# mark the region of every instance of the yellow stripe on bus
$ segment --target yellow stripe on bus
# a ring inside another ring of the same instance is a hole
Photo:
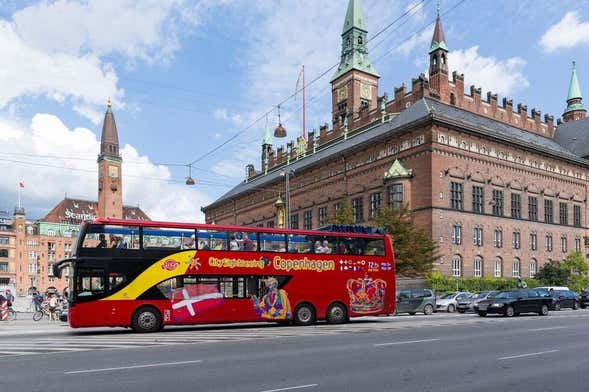
[[[130,283],[122,289],[108,297],[102,300],[121,300],[136,299],[148,289],[163,281],[176,276],[184,275],[195,258],[196,250],[189,250],[170,255],[157,261],[138,276]]]

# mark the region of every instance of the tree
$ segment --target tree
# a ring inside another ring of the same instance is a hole
[[[375,226],[384,228],[386,233],[390,234],[393,240],[395,253],[396,271],[399,275],[408,276],[424,276],[432,270],[433,262],[438,256],[438,250],[437,243],[430,238],[429,234],[415,226],[410,211],[405,207],[398,209],[392,209],[384,208],[379,211],[378,215],[371,219],[371,223]]]
[[[566,286],[568,283],[570,274],[570,270],[562,266],[560,262],[554,263],[547,263],[542,266],[535,275],[534,278],[538,280],[543,284],[549,286]]]
[[[341,225],[351,225],[355,223],[353,212],[346,198],[344,200],[340,202],[340,206],[333,218],[329,219],[327,222],[328,224]]]
[[[589,268],[583,256],[580,252],[573,252],[568,255],[562,262],[562,267],[566,269],[571,275],[575,275],[582,276],[586,275],[589,269]]]

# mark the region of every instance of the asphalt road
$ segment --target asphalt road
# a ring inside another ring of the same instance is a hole
[[[328,325],[311,328],[286,327],[236,328],[180,328],[153,335],[138,335],[119,330],[98,331],[88,333],[63,329],[44,334],[43,339],[50,341],[52,334],[68,343],[102,338],[107,347],[78,351],[28,355],[7,355],[0,358],[0,391],[232,391],[256,392],[299,391],[546,391],[587,391],[589,387],[589,331],[589,311],[552,312],[549,317],[527,316],[510,319],[499,317],[480,318],[474,315],[445,315],[401,317],[351,323],[333,330]],[[31,338],[23,335],[1,335],[2,342],[7,339],[26,348]],[[108,346],[109,341],[126,342],[135,346],[116,345]],[[215,340],[195,340],[203,336],[216,336]],[[232,340],[231,336],[243,336],[247,338]]]

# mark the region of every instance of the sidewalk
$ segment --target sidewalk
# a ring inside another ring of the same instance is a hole
[[[0,337],[51,334],[68,331],[72,331],[67,323],[57,321],[50,321],[45,318],[37,322],[35,322],[32,318],[33,313],[25,312],[17,312],[17,319],[13,321],[0,321]]]

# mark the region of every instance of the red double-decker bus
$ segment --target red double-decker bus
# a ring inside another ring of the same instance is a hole
[[[393,313],[395,296],[395,268],[391,237],[369,228],[350,226],[331,231],[319,230],[294,230],[165,222],[98,219],[83,224],[77,243],[75,257],[61,261],[54,266],[54,273],[59,277],[64,272],[69,280],[69,322],[72,327],[120,326],[133,328],[137,332],[158,331],[166,325],[273,321],[307,326],[318,320],[325,320],[329,323],[343,323],[351,317]]]

